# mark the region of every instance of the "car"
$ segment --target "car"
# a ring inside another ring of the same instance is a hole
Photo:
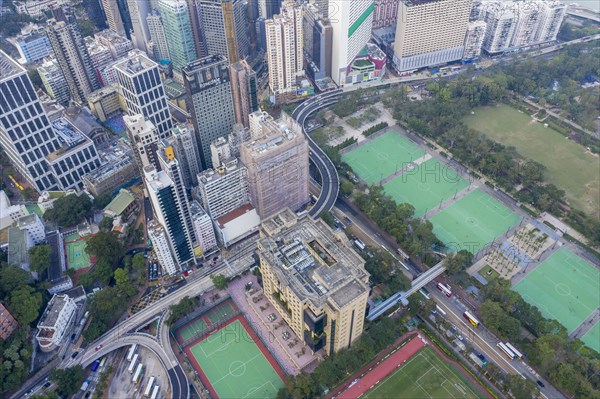
[[[89,398],[92,392],[90,391],[88,391],[86,392],[84,397],[87,398]]]
[[[484,355],[480,353],[476,353],[477,356],[480,360],[485,361],[485,357]]]
[[[96,351],[100,350],[103,346],[103,344],[99,344],[101,345],[96,346],[95,351]]]
[[[545,388],[545,385],[542,381],[538,380],[536,382],[539,386],[543,388],[544,386]]]
[[[216,257],[212,257],[214,258],[211,260],[216,261],[218,260],[218,256],[214,256]]]
[[[71,356],[72,360],[73,359],[80,353],[77,351],[75,351]]]
[[[43,386],[44,388],[48,388],[51,384],[51,382],[46,382]]]

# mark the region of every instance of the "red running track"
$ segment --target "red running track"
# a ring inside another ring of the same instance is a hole
[[[403,347],[397,350],[374,369],[363,377],[356,383],[345,391],[336,397],[342,399],[355,399],[362,395],[404,363],[407,360],[417,353],[426,344],[418,337],[416,336],[409,341]]]

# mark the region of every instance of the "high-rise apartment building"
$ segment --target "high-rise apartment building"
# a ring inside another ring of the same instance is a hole
[[[165,171],[158,172],[153,166],[149,165],[144,168],[144,178],[146,186],[153,208],[158,223],[163,226],[175,262],[179,268],[187,266],[194,262],[193,248],[193,244],[186,222],[185,208],[183,204],[187,199],[181,197],[180,192],[175,183],[168,175]]]
[[[71,95],[72,100],[80,104],[86,104],[86,96],[90,93],[100,88],[100,85],[94,70],[93,64],[78,26],[73,16],[68,15],[65,21],[58,21],[54,19],[48,20],[46,31],[60,68],[61,68]]]
[[[228,59],[230,63],[234,63],[249,56],[250,47],[249,28],[247,14],[246,2],[239,0],[198,0],[196,1],[199,24],[205,48],[205,52],[208,56],[219,54],[224,56]]]
[[[517,24],[518,16],[517,10],[514,6],[514,4],[502,2],[496,2],[492,3],[486,3],[481,11],[481,16],[486,23],[487,27],[482,48],[488,53],[492,54],[505,51],[510,48],[515,29]]]
[[[196,50],[188,6],[185,0],[159,0],[159,11],[162,18],[162,22],[168,46],[174,72],[179,74],[184,67],[189,63],[197,59],[197,55]]]
[[[26,70],[13,60],[5,53],[0,50],[0,144],[16,170],[38,191],[74,188],[80,188],[80,177],[98,165],[98,156],[93,142],[72,129],[64,132],[57,132],[44,111]]]
[[[96,76],[101,85],[104,83],[101,80],[100,71],[101,71],[114,61],[111,51],[108,47],[100,43],[92,37],[87,37],[84,39],[89,54],[92,61],[93,69]],[[86,96],[86,102],[87,100],[87,96],[92,93],[88,93]]]
[[[349,78],[347,82],[348,67],[370,39],[372,27],[373,13],[376,4],[371,0],[329,0],[328,4],[329,10],[335,10],[329,17],[333,31],[332,56],[332,74],[331,78],[340,86],[351,83],[353,79]]]
[[[244,59],[230,66],[230,75],[234,108],[236,123],[241,124],[246,127],[250,127],[248,119],[250,113],[258,111],[259,107],[258,96],[258,84],[256,74]]]
[[[160,141],[159,147],[163,148],[171,147],[178,162],[183,176],[184,186],[190,189],[197,184],[196,176],[200,171],[200,164],[193,126],[187,123],[185,124],[179,124],[174,127],[171,132],[171,136]]]
[[[247,166],[251,201],[255,207],[261,219],[265,219],[286,208],[297,210],[308,201],[309,156],[308,143],[300,128],[292,119],[275,121],[265,112],[259,111],[250,115],[250,128],[251,140],[243,143],[241,149],[241,159],[243,164]]]
[[[94,34],[94,38],[101,44],[109,48],[114,60],[120,59],[126,56],[133,48],[132,41],[112,31],[107,29]]]
[[[152,243],[153,250],[164,273],[171,275],[176,274],[178,270],[178,267],[172,255],[171,249],[167,235],[162,225],[155,221],[150,221],[147,227],[148,237]]]
[[[258,242],[258,253],[265,297],[269,301],[291,328],[313,352],[323,349],[330,355],[342,349],[348,348],[362,335],[369,291],[369,274],[364,267],[364,260],[354,251],[350,242],[343,233],[336,233],[321,219],[316,220],[306,217],[298,220],[292,211],[286,209],[270,218],[262,221],[260,238]]]
[[[304,50],[307,56],[307,73],[315,80],[322,79],[328,76],[331,77],[333,29],[328,19],[324,18],[317,7],[310,3],[304,10]]]
[[[122,36],[126,35],[122,19],[120,13],[118,5],[117,0],[102,0],[101,3],[103,9],[106,17],[106,20],[110,30]]]
[[[187,110],[191,113],[201,161],[202,170],[212,167],[210,148],[210,144],[220,137],[225,137],[230,133],[235,122],[235,116],[229,72],[229,65],[224,55],[212,55],[195,61],[187,65],[183,70],[184,83],[188,96]]]
[[[217,247],[217,241],[214,230],[212,219],[196,200],[195,201],[190,202],[190,211],[195,234],[197,247],[199,247],[203,255],[211,251]]]
[[[375,7],[373,19],[373,29],[389,26],[396,25],[397,21],[398,11],[398,7],[400,0],[374,0],[375,4]]]
[[[77,306],[72,298],[65,294],[55,294],[48,303],[37,325],[38,331],[36,335],[36,339],[40,347],[43,352],[49,352],[60,346],[67,331],[71,320],[77,310]]]
[[[160,74],[158,64],[139,52],[134,50],[129,58],[115,64],[113,68],[116,72],[118,81],[128,114],[133,115],[140,114],[149,119],[156,127],[158,131],[160,139],[167,137],[173,126],[168,106],[168,101],[163,84],[160,78]]]
[[[542,43],[556,40],[559,31],[566,15],[567,5],[560,1],[554,0],[556,1],[543,1],[541,6],[542,10],[541,22],[535,37],[535,42]]]
[[[461,59],[464,51],[464,42],[471,9],[472,0],[401,0],[399,4],[394,49],[393,64],[398,71],[404,72],[434,65],[438,65]]]
[[[70,93],[64,76],[60,68],[56,59],[48,59],[40,66],[37,69],[45,90],[48,95],[62,105],[66,105],[70,99]]]
[[[273,16],[272,19],[266,20],[265,24],[267,49],[266,53],[269,73],[269,85],[272,92],[276,94],[292,91],[297,88],[296,82],[296,78],[304,75],[303,64],[303,53],[302,49],[303,43],[302,8],[293,1],[287,1],[282,4],[281,14]]]
[[[485,37],[485,33],[487,28],[487,24],[483,21],[479,20],[480,21],[473,21],[468,24],[465,38],[464,47],[463,60],[473,60],[479,58],[481,53],[483,41]]]
[[[160,165],[158,161],[157,156],[159,138],[155,125],[141,114],[135,115],[126,115],[123,117],[126,129],[128,133],[129,141],[133,152],[141,175],[146,166],[151,165],[160,171]]]
[[[169,48],[162,21],[160,14],[155,9],[147,16],[147,23],[152,44],[152,48],[151,51],[153,59],[158,62],[165,60],[170,60]]]

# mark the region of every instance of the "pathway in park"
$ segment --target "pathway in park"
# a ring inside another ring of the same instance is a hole
[[[568,337],[572,339],[578,338],[582,338],[600,319],[600,309],[597,309],[589,315]]]
[[[440,205],[433,209],[426,212],[421,218],[425,220],[429,219],[449,206],[463,198],[464,196],[480,187],[478,183],[471,183],[468,187],[459,192],[455,195],[442,202]]]
[[[384,178],[378,182],[374,183],[374,185],[383,185],[394,179],[399,176],[406,172],[411,170],[432,158],[432,156],[427,152],[425,155],[419,158],[407,165],[402,168],[389,176]]]

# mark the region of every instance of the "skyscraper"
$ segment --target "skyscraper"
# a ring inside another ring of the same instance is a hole
[[[432,65],[437,65],[461,59],[464,51],[464,41],[471,9],[472,0],[401,0],[398,9],[398,21],[396,28],[393,63],[397,71],[405,71],[414,70]]]
[[[332,59],[332,78],[338,85],[342,86],[347,83],[346,78],[348,67],[361,50],[362,50],[370,38],[372,26],[373,13],[375,6],[372,0],[329,0],[329,10],[337,10],[329,16],[333,30]]]
[[[490,4],[481,11],[481,16],[486,23],[487,27],[482,47],[486,52],[492,54],[502,52],[510,48],[518,18],[518,14],[514,6],[507,4],[494,1],[494,5]]]
[[[235,118],[229,72],[229,65],[224,55],[212,55],[195,61],[187,65],[183,70],[183,77],[188,97],[187,109],[191,113],[202,166],[202,170],[212,167],[210,148],[210,144],[219,137],[225,137],[230,133],[235,122]]]
[[[251,140],[242,144],[241,153],[242,163],[248,167],[249,186],[251,201],[255,207],[261,219],[267,218],[287,208],[297,210],[308,201],[308,182],[309,176],[308,143],[297,124],[290,118],[286,120],[275,121],[265,112],[259,111],[250,115],[250,128]]]
[[[379,28],[387,26],[395,25],[397,21],[398,9],[398,5],[400,0],[375,0],[375,7],[373,19],[373,29]]]
[[[250,127],[248,118],[249,114],[258,110],[259,106],[257,94],[258,90],[258,86],[256,74],[244,59],[230,66],[230,74],[236,123],[241,124],[246,127]]]
[[[303,57],[302,48],[303,44],[302,11],[301,7],[292,1],[285,1],[282,6],[280,15],[276,15],[265,22],[267,49],[267,60],[269,72],[269,85],[273,93],[277,94],[292,91],[296,89],[296,78],[304,74],[303,67]]]
[[[197,8],[199,24],[203,39],[204,46],[206,47],[206,54],[211,55],[219,54],[225,56],[231,64],[245,58],[249,55],[250,47],[250,43],[248,21],[245,4],[242,0],[197,0]]]
[[[194,262],[192,243],[185,220],[184,210],[182,202],[187,200],[179,195],[179,191],[167,173],[163,171],[158,172],[153,166],[149,165],[144,168],[144,178],[149,197],[153,207],[157,222],[163,227],[171,249],[173,257],[179,269]]]
[[[152,243],[153,250],[156,255],[163,272],[170,275],[176,274],[178,270],[178,267],[172,255],[171,249],[167,235],[162,225],[155,221],[150,221],[147,226],[148,236]]]
[[[168,43],[171,60],[174,71],[179,74],[184,67],[189,63],[195,60],[197,56],[188,7],[185,0],[160,0],[159,5],[159,11],[161,16],[165,34]]]
[[[158,11],[154,10],[147,16],[147,22],[152,44],[153,45],[151,51],[153,59],[158,62],[165,60],[170,60],[169,48],[163,26],[161,17]]]
[[[125,31],[122,19],[120,14],[119,7],[117,0],[102,0],[102,7],[103,7],[109,29],[116,33],[120,35],[124,35]]]
[[[174,127],[171,132],[171,136],[162,140],[158,146],[162,148],[171,147],[178,162],[182,173],[185,186],[189,189],[196,185],[196,177],[200,170],[200,166],[198,153],[198,149],[195,138],[193,125],[187,124],[180,124]]]
[[[71,99],[80,104],[86,104],[86,96],[90,93],[100,88],[100,85],[93,67],[92,61],[80,32],[78,25],[71,15],[67,15],[66,21],[58,21],[54,19],[50,19],[47,23],[46,31],[60,68],[61,68],[71,95]]]
[[[133,34],[131,37],[134,47],[145,52],[147,51],[147,43],[150,39],[149,30],[147,24],[147,17],[150,10],[150,3],[146,0],[126,0],[128,8]]]
[[[305,9],[304,18],[304,50],[307,56],[307,73],[315,80],[321,79],[327,76],[331,77],[332,49],[333,32],[331,24],[328,19],[324,18],[317,7],[310,3]]]
[[[465,38],[464,47],[463,60],[471,60],[476,59],[480,56],[487,26],[486,22],[479,20],[481,21],[475,21],[469,22]]]
[[[168,100],[160,76],[158,64],[136,50],[132,52],[130,57],[117,63],[113,68],[116,72],[122,95],[124,99],[128,114],[133,115],[140,114],[147,118],[156,126],[160,139],[167,137],[173,125],[168,106]]]
[[[146,166],[151,165],[160,171],[160,164],[157,158],[158,144],[159,139],[155,125],[141,114],[135,115],[127,115],[123,117],[129,140],[141,175]]]

